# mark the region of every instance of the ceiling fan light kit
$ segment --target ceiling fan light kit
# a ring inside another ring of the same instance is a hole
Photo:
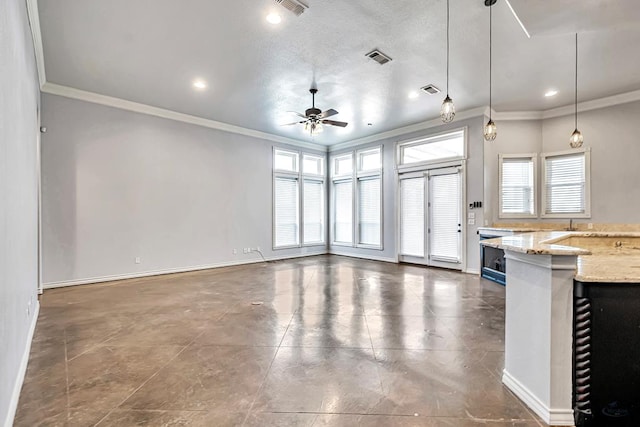
[[[449,21],[450,23],[449,14],[449,0],[447,0],[447,32],[446,36],[447,44],[446,74],[446,79],[447,93],[441,107],[441,118],[444,123],[448,123],[452,122],[455,116],[455,106],[452,100],[449,95],[449,29]]]
[[[570,138],[570,148],[579,148],[583,145],[584,139],[583,134],[577,129],[578,107],[578,96],[577,92],[578,88],[578,35],[576,32],[575,37],[575,100],[574,104],[575,108],[575,128]]]
[[[498,0],[485,0],[485,6],[489,7],[490,13],[489,51],[489,119],[487,123],[484,127],[483,132],[485,141],[490,142],[495,140],[497,136],[497,127],[492,118],[492,7],[496,2]]]
[[[315,95],[319,90],[316,88],[312,88],[308,91],[312,94],[312,107],[305,110],[305,114],[293,112],[295,114],[304,119],[304,120],[294,122],[283,125],[283,126],[299,124],[304,124],[304,132],[309,132],[311,136],[317,135],[323,131],[323,125],[328,125],[342,127],[346,127],[349,123],[339,121],[329,120],[326,118],[339,114],[335,109],[330,109],[323,112],[319,109],[315,107]]]

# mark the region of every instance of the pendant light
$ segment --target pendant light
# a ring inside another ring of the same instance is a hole
[[[577,126],[578,106],[578,96],[577,92],[578,88],[578,35],[576,32],[575,37],[575,117],[575,128],[570,138],[570,144],[571,148],[578,148],[582,146],[584,139],[582,133],[578,130]]]
[[[484,127],[484,140],[490,142],[495,140],[497,135],[497,128],[496,124],[492,121],[492,7],[496,2],[498,0],[485,0],[485,6],[489,7],[490,13],[490,35],[489,58],[490,65],[489,70],[489,94],[490,98],[489,103],[489,120]]]
[[[455,108],[454,104],[452,100],[449,96],[449,50],[449,21],[450,23],[449,14],[449,0],[447,0],[447,33],[446,37],[447,41],[447,49],[446,72],[446,79],[447,93],[441,107],[441,118],[444,123],[448,123],[454,120],[455,114]]]

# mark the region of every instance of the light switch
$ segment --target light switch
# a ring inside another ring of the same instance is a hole
[[[468,219],[475,219],[475,212],[469,212],[468,215]]]
[[[469,218],[468,221],[468,225],[475,225],[475,219],[473,218]]]

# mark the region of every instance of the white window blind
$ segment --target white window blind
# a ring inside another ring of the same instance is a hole
[[[586,211],[585,188],[586,180],[586,165],[584,153],[566,155],[550,156],[545,157],[545,214],[584,214]]]
[[[298,191],[298,180],[294,178],[286,178],[276,177],[274,180],[274,198],[275,206],[274,210],[275,220],[275,229],[274,236],[275,242],[274,247],[295,246],[299,244],[299,207],[298,202],[299,198]]]
[[[364,245],[381,246],[381,194],[380,177],[373,178],[359,179],[358,192],[359,243]]]
[[[535,215],[535,187],[534,162],[532,158],[502,158],[501,167],[501,203],[500,210],[501,214],[512,215]]]
[[[353,237],[352,231],[353,229],[353,192],[352,181],[334,182],[334,241],[338,243],[352,243]]]
[[[324,242],[324,207],[323,198],[324,186],[322,181],[304,180],[303,197],[304,233],[303,241],[305,244],[314,243],[320,243]]]
[[[425,221],[424,214],[424,197],[425,193],[424,188],[425,177],[401,179],[401,254],[420,257],[424,256],[425,243],[424,238],[425,234],[424,225]]]
[[[460,173],[452,173],[454,174],[436,175],[432,176],[430,180],[431,200],[430,220],[431,236],[430,243],[431,249],[430,251],[432,258],[446,260],[460,260],[461,233],[459,231],[461,226],[460,209],[461,198],[460,193]]]

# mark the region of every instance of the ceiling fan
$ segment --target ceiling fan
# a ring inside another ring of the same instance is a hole
[[[282,125],[285,126],[299,124],[304,124],[304,128],[305,132],[310,132],[311,135],[321,133],[323,129],[323,125],[328,125],[342,127],[346,127],[349,123],[340,121],[328,120],[327,118],[338,114],[338,110],[330,109],[323,112],[319,109],[315,107],[315,95],[319,90],[315,88],[311,88],[309,91],[312,95],[312,107],[306,110],[304,115],[296,112],[291,112],[293,113],[304,119],[304,120],[294,122]]]

